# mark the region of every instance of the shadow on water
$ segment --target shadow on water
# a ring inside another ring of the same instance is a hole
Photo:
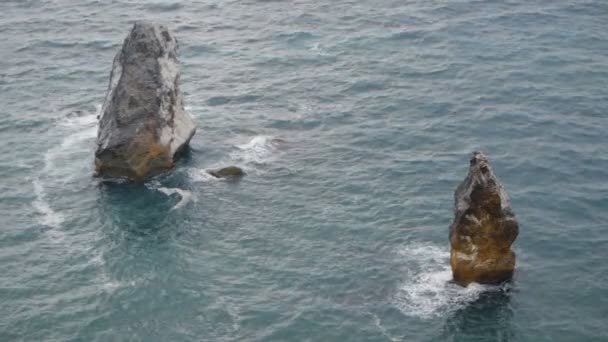
[[[127,240],[143,240],[161,243],[171,238],[175,233],[173,227],[172,216],[169,214],[174,203],[171,198],[157,190],[143,183],[133,182],[125,182],[119,183],[115,182],[101,181],[99,185],[99,209],[104,225],[109,228],[112,235],[118,234]]]
[[[483,292],[478,299],[462,308],[453,312],[446,320],[442,332],[441,341],[452,341],[456,342],[465,341],[469,342],[474,341],[515,341],[516,337],[512,325],[513,310],[510,301],[511,291],[508,285],[488,291]]]
[[[180,150],[176,153],[175,158],[177,159],[176,164],[177,165],[186,165],[190,164],[193,159],[193,152],[197,152],[189,145],[186,145]]]

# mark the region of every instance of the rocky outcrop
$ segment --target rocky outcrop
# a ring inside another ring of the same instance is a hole
[[[232,178],[241,177],[245,175],[245,173],[241,168],[234,166],[230,166],[224,168],[213,170],[207,170],[208,173],[217,178]]]
[[[510,207],[508,197],[502,186],[492,171],[488,160],[481,152],[474,152],[470,162],[469,172],[466,178],[455,192],[455,217],[450,229],[450,240],[451,250],[450,261],[454,280],[458,283],[465,286],[472,282],[491,284],[501,283],[510,279],[513,275],[515,264],[515,253],[510,249],[519,232],[518,224]]]
[[[95,157],[96,173],[101,176],[124,177],[137,180],[160,173],[172,167],[176,159],[187,146],[195,131],[195,126],[191,117],[184,109],[183,100],[179,88],[179,75],[177,57],[178,43],[174,36],[165,26],[139,22],[134,25],[114,60],[109,87],[101,112]]]

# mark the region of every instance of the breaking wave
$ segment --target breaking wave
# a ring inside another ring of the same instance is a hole
[[[447,247],[441,247],[427,243],[413,243],[400,249],[397,254],[408,264],[405,281],[401,285],[394,297],[395,306],[405,315],[425,319],[440,316],[463,307],[479,298],[481,294],[487,291],[495,291],[502,290],[500,286],[481,285],[474,282],[465,288],[451,282],[452,276],[449,261],[449,251]]]
[[[195,168],[191,168],[187,170],[187,173],[190,179],[194,182],[206,182],[210,181],[219,180],[210,174],[204,169]]]
[[[229,155],[234,161],[246,164],[264,164],[271,161],[275,156],[280,144],[281,144],[282,140],[271,136],[262,135],[253,137],[248,143],[235,146],[236,150]]]

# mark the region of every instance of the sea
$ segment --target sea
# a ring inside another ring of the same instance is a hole
[[[0,341],[533,341],[608,341],[608,1],[600,0],[316,0],[203,0],[199,1],[125,0],[1,0],[0,5],[0,321]],[[103,181],[93,176],[98,116],[107,89],[112,61],[133,24],[140,19],[171,27],[180,44],[180,82],[185,104],[198,126],[189,151],[170,172],[141,182]],[[450,282],[448,227],[453,219],[454,191],[466,175],[471,151],[484,151],[507,191],[521,230],[513,247],[518,259],[513,282],[499,286],[472,284],[465,288]],[[205,170],[232,165],[242,167],[247,174],[239,181],[217,180]]]

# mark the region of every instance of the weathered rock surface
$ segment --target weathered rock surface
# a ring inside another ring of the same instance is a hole
[[[208,173],[217,178],[226,178],[230,177],[232,178],[237,177],[241,177],[245,175],[245,173],[241,168],[234,166],[231,166],[223,168],[214,170],[207,170]]]
[[[450,235],[451,253],[450,260],[454,281],[465,286],[472,282],[491,284],[501,283],[510,279],[513,275],[515,264],[515,255],[511,247],[519,232],[518,224],[510,207],[508,197],[502,186],[492,171],[488,160],[481,152],[474,152],[470,162],[470,167],[467,177],[457,189],[455,193],[455,217],[450,229]]]
[[[172,167],[176,159],[188,144],[195,131],[195,126],[191,117],[184,109],[183,100],[178,86],[179,76],[177,57],[178,43],[174,36],[165,26],[139,22],[134,25],[114,60],[109,87],[101,112],[95,157],[96,173],[101,176],[124,177],[136,180],[160,173]]]

